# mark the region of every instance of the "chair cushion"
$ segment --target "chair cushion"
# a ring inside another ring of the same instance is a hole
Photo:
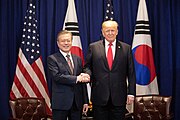
[[[14,100],[9,100],[12,111],[13,118],[27,120],[40,120],[42,118],[46,118],[46,117],[45,100],[42,98],[18,98]]]
[[[145,96],[136,96],[135,102],[134,105],[134,111],[135,117],[136,119],[151,120],[159,120],[163,119],[168,115],[170,114],[170,110],[169,110],[170,108],[171,98],[172,100],[171,96],[166,96],[152,95],[149,95]]]

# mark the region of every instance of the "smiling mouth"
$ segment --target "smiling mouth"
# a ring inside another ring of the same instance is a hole
[[[69,46],[64,46],[64,48],[69,48]]]

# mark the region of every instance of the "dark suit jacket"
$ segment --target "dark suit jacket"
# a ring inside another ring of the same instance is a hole
[[[109,99],[111,97],[113,105],[117,106],[126,105],[127,95],[127,94],[131,95],[135,95],[135,85],[136,79],[135,75],[134,66],[132,55],[131,48],[128,44],[118,41],[116,43],[116,51],[115,56],[113,62],[112,68],[110,71],[109,69],[105,51],[105,44],[104,40],[101,40],[94,43],[90,44],[88,52],[86,59],[86,62],[84,68],[84,72],[85,72],[91,75],[92,83],[92,89],[91,93],[92,103],[96,105],[105,105]],[[128,77],[129,86],[127,87],[126,77],[127,78]]]
[[[74,64],[74,72],[72,76],[70,70],[70,69],[66,60],[63,55],[59,52],[49,56],[47,60],[49,72],[51,76],[52,84],[52,109],[63,110],[69,110],[71,107],[73,103],[74,97],[77,106],[80,110],[82,108],[83,104],[88,104],[88,98],[87,91],[87,87],[85,83],[76,83],[77,75],[79,75],[82,71],[82,62],[80,58],[78,56],[72,55],[73,62]]]

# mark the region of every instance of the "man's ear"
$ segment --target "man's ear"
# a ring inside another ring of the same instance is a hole
[[[58,39],[57,41],[57,45],[59,48]]]
[[[103,30],[101,28],[101,33],[103,37],[104,35]]]

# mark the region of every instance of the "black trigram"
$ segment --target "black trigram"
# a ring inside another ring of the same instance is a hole
[[[136,20],[136,25],[135,34],[150,34],[150,32],[149,21],[142,20],[138,20],[137,22]]]
[[[65,30],[66,30],[70,31],[73,35],[74,36],[79,36],[79,30],[78,23],[76,22],[66,22],[65,25]]]

